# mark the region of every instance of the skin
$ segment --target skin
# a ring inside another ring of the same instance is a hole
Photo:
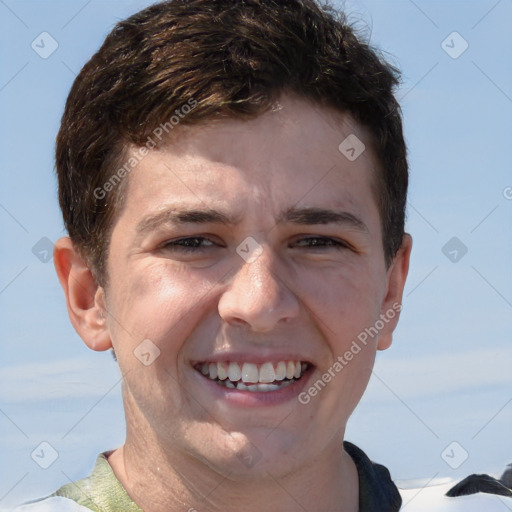
[[[412,243],[408,234],[389,268],[385,264],[380,219],[373,189],[377,164],[368,133],[349,117],[290,96],[282,97],[279,108],[250,121],[227,120],[174,131],[180,135],[162,149],[151,151],[130,174],[125,203],[113,229],[107,266],[109,279],[108,289],[102,289],[67,237],[56,243],[55,262],[74,327],[90,349],[103,350],[114,347],[124,379],[123,394],[127,425],[126,443],[108,457],[113,470],[134,501],[147,512],[191,510],[208,511],[358,510],[358,480],[356,467],[342,446],[346,423],[367,386],[377,350],[389,347],[398,314],[305,406],[294,397],[277,404],[244,406],[211,395],[210,384],[191,365],[220,354],[228,360],[233,353],[250,362],[259,357],[273,361],[286,354],[313,364],[305,389],[320,378],[351,345],[358,335],[401,301]],[[230,222],[170,222],[154,227],[146,220],[167,210],[177,210],[220,210]],[[352,214],[365,228],[346,222],[321,223],[309,217],[303,225],[281,215],[292,208],[319,208]],[[367,149],[352,163],[337,148],[349,134],[355,134]],[[154,362],[146,367],[134,355],[134,350],[147,338],[161,350]],[[253,262],[246,262],[235,250],[250,235],[263,251]],[[185,253],[182,240],[187,237],[203,237],[198,246]],[[248,465],[242,461],[249,454],[257,462]],[[145,223],[145,232],[136,228]]]

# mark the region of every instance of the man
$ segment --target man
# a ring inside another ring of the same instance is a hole
[[[78,76],[69,95],[58,138],[56,154],[60,203],[69,236],[57,241],[54,259],[73,327],[92,350],[113,349],[123,376],[123,396],[127,426],[125,445],[100,456],[91,477],[62,487],[52,497],[29,506],[25,510],[170,511],[399,511],[402,499],[386,468],[373,462],[357,447],[344,440],[345,426],[368,383],[377,350],[388,349],[399,316],[412,242],[404,227],[407,181],[407,163],[399,107],[393,95],[398,73],[356,38],[341,16],[309,0],[181,1],[159,3],[118,24]]]

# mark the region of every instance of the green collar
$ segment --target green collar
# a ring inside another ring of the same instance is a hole
[[[117,479],[106,457],[107,453],[98,456],[92,472],[90,476],[72,483],[63,486],[52,495],[55,496],[60,496],[68,498],[83,506],[88,508],[95,512],[142,512],[142,510],[135,504],[121,484]]]

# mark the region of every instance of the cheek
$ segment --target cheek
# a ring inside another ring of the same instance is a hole
[[[133,270],[114,276],[112,281],[120,284],[113,292],[110,306],[113,319],[111,331],[115,350],[119,348],[124,352],[129,348],[132,352],[145,338],[150,340],[161,350],[161,356],[171,362],[188,334],[193,328],[197,317],[203,307],[210,288],[210,284],[199,276],[169,268],[168,263],[163,260],[147,265],[135,265]]]
[[[300,298],[306,307],[320,320],[319,325],[324,326],[328,337],[338,339],[344,343],[355,336],[378,316],[383,293],[382,284],[383,277],[369,265],[340,265],[339,269],[302,276],[299,282]]]
[[[178,363],[180,352],[191,332],[197,329],[206,310],[211,284],[200,276],[171,269],[168,263],[163,260],[139,267],[130,272],[119,272],[112,275],[111,283],[119,284],[112,287],[109,301],[110,325],[113,344],[120,368],[125,376],[126,394],[132,398],[136,406],[145,416],[150,417],[155,421],[163,420],[169,409],[178,410],[182,405],[183,398],[178,390],[180,386],[181,377]]]

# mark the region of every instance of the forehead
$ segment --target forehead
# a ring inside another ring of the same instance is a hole
[[[244,210],[244,202],[250,201],[258,208],[272,211],[278,215],[295,204],[316,207],[328,202],[333,207],[350,207],[356,210],[375,210],[376,204],[373,192],[377,165],[368,131],[349,116],[293,97],[282,97],[275,109],[249,121],[231,119],[190,126],[179,126],[172,132],[173,138],[164,146],[149,152],[134,168],[129,177],[129,183],[124,206],[133,209],[133,214],[151,213],[170,204],[223,205]],[[133,147],[128,149],[128,158],[140,149]]]

